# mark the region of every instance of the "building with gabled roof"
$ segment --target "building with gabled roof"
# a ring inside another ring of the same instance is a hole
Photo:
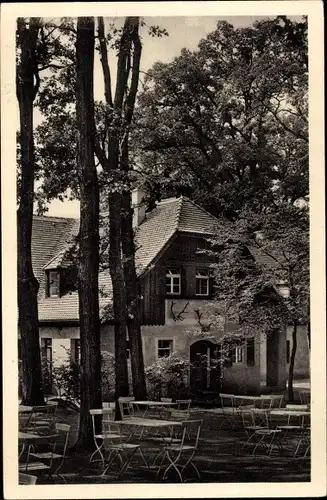
[[[162,201],[150,212],[146,214],[142,201],[142,191],[135,191],[133,196],[136,248],[135,260],[142,297],[142,338],[145,365],[151,365],[160,357],[175,353],[191,362],[190,383],[193,389],[220,391],[222,378],[216,361],[219,356],[221,332],[211,332],[211,339],[205,339],[199,325],[198,313],[213,296],[213,289],[210,267],[214,258],[201,251],[208,247],[207,239],[217,231],[217,219],[186,197],[170,198]],[[67,357],[68,348],[76,358],[79,354],[79,322],[76,256],[74,252],[79,229],[79,219],[35,216],[33,220],[32,253],[34,274],[39,282],[38,307],[41,346],[45,354],[58,364]],[[281,390],[285,388],[286,376],[286,340],[285,331],[280,331],[268,338],[248,337],[243,345],[232,349],[230,355],[230,362],[224,371],[223,381],[225,390],[231,389],[235,392],[256,393],[268,390]],[[111,312],[112,292],[109,270],[99,272],[99,292],[102,351],[114,352],[114,337]],[[231,334],[238,329],[238,325],[230,324],[227,329]],[[204,369],[200,362],[204,355],[209,361]]]

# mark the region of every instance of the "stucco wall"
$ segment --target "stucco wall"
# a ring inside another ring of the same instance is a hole
[[[63,362],[68,359],[67,349],[71,350],[71,339],[79,339],[79,326],[45,326],[43,325],[39,327],[40,340],[46,338],[52,339],[52,357],[54,366],[58,366]]]
[[[307,330],[307,325],[302,325],[298,327],[297,336],[297,348],[295,360],[294,373],[294,378],[310,378],[310,353],[308,341]],[[290,325],[287,329],[287,340],[290,341],[290,354],[291,356],[293,342],[292,341],[292,328]],[[287,370],[289,366],[289,362],[287,368]]]
[[[191,326],[177,324],[162,326],[141,326],[145,367],[155,363],[157,358],[158,339],[168,339],[173,341],[173,352],[189,361],[190,357],[190,347],[193,343],[202,338],[201,334],[197,334]],[[244,393],[257,393],[265,389],[266,375],[266,353],[265,340],[255,342],[255,366],[248,366],[246,360],[246,348],[244,363],[235,363],[230,367],[224,367],[223,384],[223,390]],[[65,349],[71,349],[71,339],[79,338],[79,326],[55,327],[40,326],[40,338],[52,338],[53,359],[55,364],[62,362],[67,356]],[[286,358],[286,339],[285,332],[280,332],[278,341],[280,361],[276,369],[278,373],[278,384],[281,389],[285,386],[286,372],[283,362]],[[101,325],[101,350],[114,354],[114,331],[111,325]],[[231,333],[237,326],[232,324],[228,327]],[[222,334],[217,334],[213,340],[218,342]]]

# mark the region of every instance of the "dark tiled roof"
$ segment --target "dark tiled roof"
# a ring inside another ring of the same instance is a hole
[[[79,221],[75,219],[47,217],[35,217],[33,223],[32,254],[34,272],[40,284],[39,301],[39,321],[78,320],[78,295],[76,291],[58,298],[45,296],[45,270],[68,266],[70,262],[66,252],[73,241],[73,236],[78,234]],[[157,204],[156,208],[146,215],[145,219],[136,230],[136,267],[139,275],[148,269],[168,246],[173,236],[179,232],[208,235],[214,233],[217,220],[211,215],[186,197],[166,199]],[[111,302],[111,282],[109,270],[99,273],[99,288],[100,312]]]
[[[33,216],[33,223],[32,246],[32,263],[35,277],[38,279],[40,285],[39,294],[40,298],[44,294],[45,286],[45,275],[44,268],[48,263],[51,260],[64,248],[66,248],[70,241],[72,232],[79,222],[75,219],[69,218],[45,217]]]

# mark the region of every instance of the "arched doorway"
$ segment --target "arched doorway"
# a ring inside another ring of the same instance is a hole
[[[205,340],[200,340],[190,346],[190,362],[191,366],[190,371],[190,382],[191,390],[195,392],[210,391],[220,391],[220,367],[219,363],[220,353],[220,346],[209,341]]]

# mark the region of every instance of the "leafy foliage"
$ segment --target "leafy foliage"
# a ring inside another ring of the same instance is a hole
[[[159,400],[165,391],[168,396],[179,397],[185,396],[188,392],[185,382],[187,378],[189,369],[189,363],[174,353],[169,356],[160,358],[153,364],[147,367],[146,368],[147,391],[150,399]]]
[[[294,200],[308,195],[307,78],[307,22],[294,23],[280,16],[273,20],[261,20],[249,28],[235,29],[227,22],[219,22],[216,30],[201,41],[197,51],[185,50],[169,64],[158,62],[148,71],[143,90],[139,97],[134,130],[134,160],[146,175],[150,200],[166,195],[186,194],[215,215],[224,214],[233,219],[246,204],[259,213],[274,203],[277,197]]]

